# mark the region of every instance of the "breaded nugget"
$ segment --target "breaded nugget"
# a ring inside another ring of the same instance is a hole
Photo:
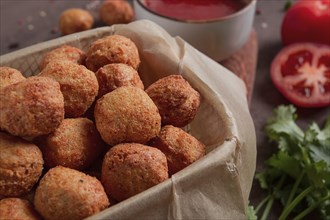
[[[44,163],[40,149],[35,145],[20,138],[1,132],[0,133],[0,196],[20,196],[29,192],[34,185],[38,180],[42,172]]]
[[[65,113],[65,117],[78,117],[84,114],[86,110],[90,107],[94,100],[98,92],[99,86],[95,74],[84,66],[68,61],[58,60],[54,60],[47,65],[40,73],[39,76],[43,76],[52,78],[59,82],[64,97]]]
[[[132,6],[125,0],[106,0],[101,6],[100,8],[99,15],[101,19],[105,24],[110,25],[116,24],[127,23],[131,22],[133,20],[134,14]]]
[[[45,54],[42,59],[40,65],[40,70],[42,70],[46,67],[48,63],[54,60],[66,60],[74,62],[78,64],[84,65],[86,57],[86,53],[78,48],[68,45],[63,45],[50,51]]]
[[[0,90],[0,128],[5,130],[14,135],[24,137],[34,137],[47,134],[53,131],[57,128],[64,118],[64,99],[60,89],[60,84],[51,78],[43,77],[38,77],[34,76],[20,82],[8,86]]]
[[[146,90],[147,93],[154,102],[158,108],[162,119],[162,125],[166,125],[168,124],[179,127],[183,127],[192,121],[196,114],[200,104],[200,94],[195,90],[191,86],[182,76],[178,75],[171,75],[160,79],[154,83],[149,86]]]
[[[144,90],[144,86],[143,83],[140,78],[138,73],[135,69],[128,65],[120,63],[117,63],[113,64],[109,64],[104,66],[98,70],[95,74],[98,80],[99,86],[99,91],[98,96],[100,97],[107,93],[112,91],[119,87],[124,86],[135,86],[143,90]]]
[[[2,66],[0,68],[0,89],[1,89],[9,85],[25,80],[25,78],[19,70],[10,67]]]
[[[169,172],[171,175],[181,170],[194,162],[205,155],[205,145],[199,141],[194,137],[180,128],[171,125],[167,125],[162,128],[160,134],[155,138],[150,141],[150,145],[159,149],[166,155],[167,159]]]
[[[158,149],[140,144],[132,143],[130,144],[127,143],[123,144],[119,144],[111,148],[107,153],[104,158],[102,166],[102,174],[101,181],[108,195],[109,195],[119,201],[122,201],[143,191],[162,182],[168,178],[168,171],[166,158],[164,154]]]
[[[35,192],[34,203],[36,209],[42,216],[44,218],[48,220],[80,220],[99,212],[108,207],[110,204],[101,182],[95,178],[73,169],[57,166],[57,167],[50,169],[42,178]]]
[[[38,138],[38,144],[43,154],[46,166],[51,168],[60,165],[78,170],[83,170],[92,164],[104,149],[104,144],[93,122],[86,118],[68,118],[63,120],[60,126],[55,131],[48,135]]]
[[[41,220],[40,216],[36,211],[33,206],[28,200],[17,198],[6,198],[1,200],[0,201],[0,220]]]
[[[94,19],[92,15],[86,10],[78,8],[73,8],[66,10],[60,15],[59,22],[59,28],[62,34],[65,35],[83,31],[91,29],[94,23]]]
[[[92,43],[89,48],[86,54],[87,56],[86,60],[86,64],[87,68],[95,72],[100,68],[107,64],[114,63],[123,63],[131,66],[135,69],[138,69],[139,63],[140,65],[140,60],[138,50],[134,42],[128,38],[124,36],[118,35],[112,35],[97,40]]]
[[[145,143],[158,134],[160,130],[161,119],[157,108],[147,94],[142,90],[136,87],[130,86],[123,86],[105,95],[98,100],[95,107],[94,113],[96,126],[101,135],[102,139],[111,146],[121,143],[128,142]]]

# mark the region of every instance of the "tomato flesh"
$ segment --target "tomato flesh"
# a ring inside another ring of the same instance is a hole
[[[322,45],[311,43],[297,43],[286,47],[279,52],[273,61],[271,67],[271,77],[273,82],[276,87],[289,101],[298,106],[305,107],[321,107],[330,105],[330,47],[326,45]]]

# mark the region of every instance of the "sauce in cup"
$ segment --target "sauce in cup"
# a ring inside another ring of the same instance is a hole
[[[160,15],[171,18],[181,20],[215,20],[232,14],[240,10],[246,6],[245,0],[145,0],[143,5],[150,10]]]

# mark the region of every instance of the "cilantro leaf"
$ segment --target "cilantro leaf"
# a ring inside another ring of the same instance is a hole
[[[281,105],[274,110],[272,115],[265,126],[265,131],[269,139],[277,144],[279,150],[266,161],[267,167],[264,171],[256,173],[255,177],[259,182],[261,187],[268,190],[269,195],[259,204],[256,210],[259,211],[267,201],[262,218],[266,219],[274,199],[280,200],[283,205],[283,211],[280,217],[281,220],[287,218],[290,213],[297,213],[296,219],[301,219],[317,208],[324,219],[329,219],[330,207],[330,114],[321,130],[316,123],[311,123],[309,127],[304,132],[296,123],[297,116],[295,107],[292,105],[287,106]]]
[[[301,169],[300,166],[300,161],[293,157],[289,156],[287,152],[281,151],[278,152],[278,153],[271,156],[266,162],[269,165],[276,168],[280,171],[284,173],[286,173],[290,176],[294,178],[297,178],[299,174]]]
[[[279,142],[279,148],[283,150],[293,151],[297,149],[290,149],[294,146],[297,146],[297,143],[303,141],[304,135],[303,131],[299,128],[295,122],[297,116],[295,113],[296,109],[292,105],[288,106],[281,105],[273,111],[273,116],[269,119],[265,128],[266,133],[270,139]]]

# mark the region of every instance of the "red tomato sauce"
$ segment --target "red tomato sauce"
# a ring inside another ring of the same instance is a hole
[[[236,12],[243,8],[247,4],[242,0],[145,0],[144,5],[150,10],[161,15],[181,20],[212,20],[227,16]]]

